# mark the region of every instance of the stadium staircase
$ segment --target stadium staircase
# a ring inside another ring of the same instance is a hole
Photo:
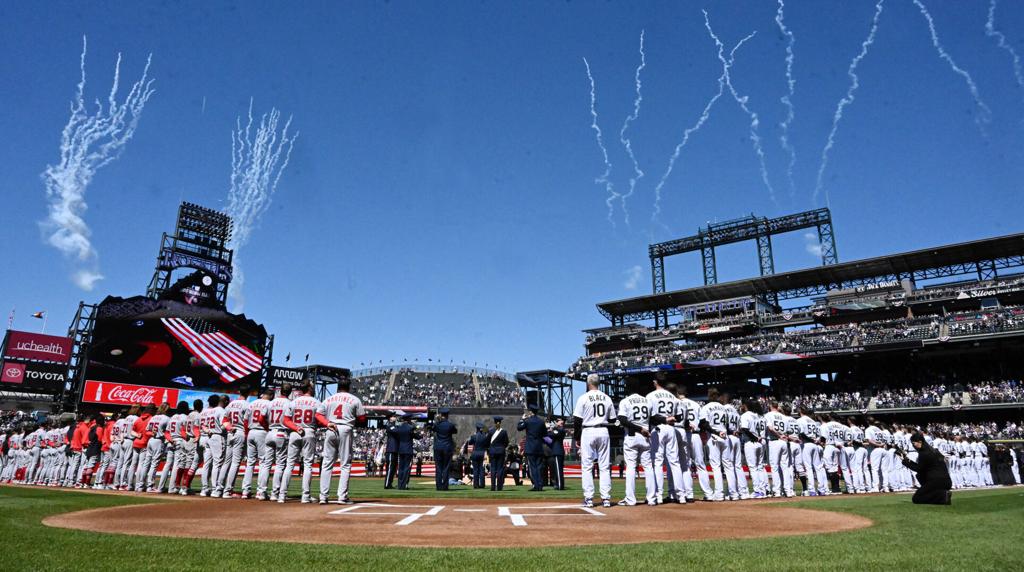
[[[397,371],[393,371],[390,375],[388,383],[387,388],[384,394],[384,397],[381,401],[381,403],[390,403],[395,384],[397,377]]]
[[[478,405],[483,406],[483,402],[481,390],[477,373],[473,372],[471,377],[474,389],[475,401]]]

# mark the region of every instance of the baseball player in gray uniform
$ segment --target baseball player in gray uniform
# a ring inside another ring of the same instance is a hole
[[[165,443],[167,436],[167,426],[170,420],[166,413],[169,409],[168,404],[164,403],[159,406],[157,414],[151,417],[146,427],[146,432],[149,438],[140,464],[139,477],[136,484],[136,492],[142,492],[144,485],[149,493],[157,492],[155,481],[157,469],[165,450]]]
[[[325,436],[321,463],[319,504],[326,504],[329,499],[333,468],[337,461],[340,465],[340,471],[337,495],[338,504],[351,504],[349,497],[349,485],[353,452],[353,433],[356,426],[365,426],[367,417],[364,407],[360,399],[350,393],[351,381],[346,378],[338,382],[338,391],[319,405],[316,416],[319,423],[327,428]]]
[[[311,384],[305,383],[300,388],[300,395],[294,398],[292,402],[293,412],[292,419],[300,429],[289,436],[287,464],[283,479],[283,492],[287,492],[292,470],[301,457],[302,463],[302,490],[301,503],[312,503],[311,493],[310,495],[313,463],[315,457],[317,440],[316,431],[317,424],[316,413],[322,403],[312,396],[313,390]]]
[[[673,488],[668,495],[668,501],[677,501],[682,500],[685,504],[685,494],[682,487],[682,477],[678,441],[674,426],[676,412],[683,407],[672,393],[661,386],[658,379],[654,379],[654,390],[646,395],[649,415],[655,428],[650,437],[656,487],[656,502],[663,502],[666,488],[663,467],[667,467]]]
[[[279,396],[271,401],[267,412],[268,431],[265,442],[266,456],[260,469],[258,484],[258,491],[266,491],[272,465],[274,469],[273,482],[270,491],[270,500],[276,500],[280,503],[285,503],[287,495],[287,484],[284,480],[288,456],[288,438],[289,432],[300,432],[299,428],[292,419],[293,413],[292,401],[288,398],[292,391],[290,384],[284,383],[281,388]],[[264,500],[261,496],[257,491],[257,499]]]
[[[231,401],[226,407],[224,416],[227,427],[227,436],[225,460],[225,468],[222,480],[220,498],[227,499],[233,498],[234,486],[246,445],[246,431],[251,419],[251,411],[248,399],[250,392],[249,387],[242,387],[239,391],[239,397]]]
[[[247,434],[246,450],[247,462],[243,478],[241,494],[243,499],[249,498],[252,486],[254,469],[258,465],[262,468],[267,457],[266,440],[268,428],[268,414],[271,401],[274,397],[273,390],[268,388],[262,394],[259,399],[253,401],[250,405],[251,418]],[[264,478],[264,489],[257,488],[257,498],[266,499],[266,481]]]
[[[133,426],[139,415],[141,408],[139,405],[131,405],[124,420],[125,424],[121,449],[121,456],[119,460],[116,478],[116,482],[120,490],[127,490],[127,488],[133,472],[134,444]]]
[[[224,437],[226,430],[224,423],[224,409],[222,405],[222,396],[213,395],[208,398],[208,407],[201,412],[199,419],[201,435],[200,446],[202,450],[203,462],[201,474],[201,487],[200,496],[208,496],[212,493],[216,496],[221,496],[221,482],[219,478],[222,470],[224,455]]]
[[[177,494],[177,488],[180,483],[180,457],[184,454],[182,450],[182,433],[188,421],[188,403],[182,400],[177,405],[167,424],[166,437],[166,458],[157,487],[159,492],[165,491],[169,494]],[[168,474],[172,481],[168,484]]]
[[[620,401],[618,409],[620,425],[624,427],[626,434],[623,443],[623,455],[626,466],[624,498],[617,504],[627,506],[637,505],[636,492],[636,473],[639,465],[644,470],[646,500],[648,505],[656,505],[658,493],[651,456],[650,426],[651,420],[649,403],[647,397],[634,393]]]
[[[607,427],[612,423],[616,416],[615,408],[610,398],[598,389],[599,376],[591,373],[587,378],[587,392],[578,399],[573,410],[574,424],[574,437],[581,455],[582,485],[584,498],[583,507],[592,507],[594,490],[592,467],[595,462],[598,466],[600,482],[600,492],[603,507],[611,507],[610,441]]]
[[[190,493],[192,480],[197,472],[202,456],[202,443],[205,439],[201,430],[200,418],[204,405],[202,400],[196,398],[192,405],[192,411],[188,414],[186,423],[183,447],[185,454],[181,464],[184,473],[179,491],[179,495],[186,496]]]

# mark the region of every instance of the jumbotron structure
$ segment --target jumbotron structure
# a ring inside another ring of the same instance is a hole
[[[926,383],[967,384],[981,380],[1022,379],[1024,364],[1024,234],[1014,234],[841,263],[837,260],[829,212],[825,209],[774,219],[745,218],[726,224],[736,241],[741,235],[756,241],[771,234],[773,221],[788,221],[792,227],[821,221],[822,266],[775,274],[762,257],[761,276],[717,284],[714,273],[705,273],[705,285],[665,292],[662,256],[704,243],[704,266],[715,258],[708,252],[720,229],[711,226],[695,237],[650,246],[655,294],[599,303],[596,307],[611,325],[587,330],[586,354],[570,368],[574,378],[597,372],[610,393],[622,395],[626,376],[650,377],[656,374],[690,387],[695,396],[711,385],[724,385],[741,394],[787,393],[791,395],[820,390],[913,387]]]

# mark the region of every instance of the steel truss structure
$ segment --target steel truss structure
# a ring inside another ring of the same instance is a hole
[[[564,372],[552,370],[539,370],[535,371],[519,372],[515,376],[519,386],[525,389],[537,391],[539,395],[544,395],[544,400],[542,411],[548,417],[570,417],[574,407],[572,381]]]
[[[653,294],[666,293],[665,258],[694,251],[700,251],[705,285],[718,284],[715,247],[752,240],[756,242],[761,276],[772,275],[775,270],[771,236],[816,227],[823,265],[836,264],[838,259],[830,210],[823,208],[770,219],[753,215],[719,223],[711,223],[692,236],[649,245]],[[668,311],[654,312],[650,318],[655,320],[656,327],[667,325]],[[767,302],[777,303],[777,299],[769,296]]]
[[[226,304],[228,287],[232,279],[233,250],[226,248],[232,234],[232,222],[229,216],[214,210],[184,201],[179,208],[175,232],[171,235],[163,233],[156,267],[147,291],[147,296],[157,298],[171,286],[172,275],[175,270],[185,267],[206,272],[216,279],[216,300],[222,307]]]

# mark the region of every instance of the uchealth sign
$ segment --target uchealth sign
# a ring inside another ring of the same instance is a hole
[[[61,336],[54,336],[28,332],[8,330],[3,353],[4,357],[10,358],[69,363],[73,343],[70,338]]]
[[[215,393],[203,391],[145,386],[115,382],[92,380],[87,380],[82,396],[82,402],[128,406],[136,404],[143,405],[167,403],[173,407],[180,401],[186,401],[190,407],[195,399],[199,399],[206,403],[208,398]],[[231,399],[235,399],[238,394],[226,393],[218,393],[218,395],[226,395]]]
[[[0,372],[0,387],[7,384],[18,385],[18,390],[53,392],[61,391],[65,385],[67,370],[65,365],[35,362],[17,362],[9,360],[4,360]]]

